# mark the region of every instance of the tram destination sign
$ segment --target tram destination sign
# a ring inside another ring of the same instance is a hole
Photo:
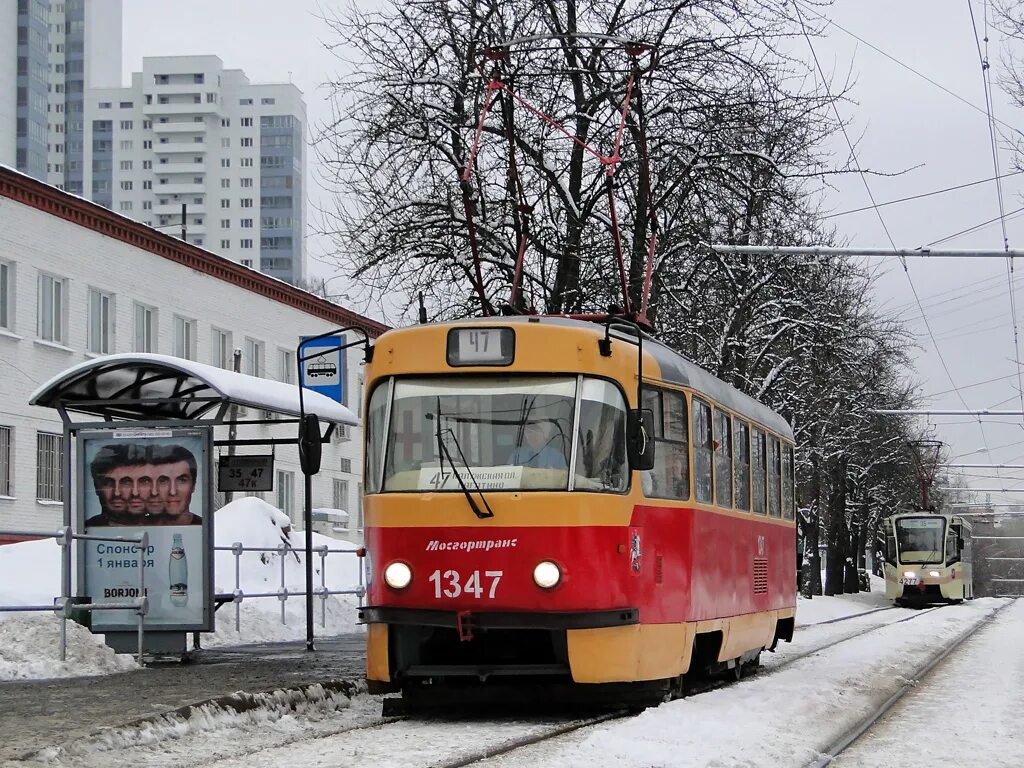
[[[273,491],[274,461],[273,455],[222,455],[219,460],[218,469],[218,490],[223,492],[238,491]]]

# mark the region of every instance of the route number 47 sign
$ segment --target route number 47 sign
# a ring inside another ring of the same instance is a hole
[[[273,490],[273,469],[274,459],[273,455],[222,455],[219,460],[218,469],[218,490],[223,492],[230,491],[268,491]]]

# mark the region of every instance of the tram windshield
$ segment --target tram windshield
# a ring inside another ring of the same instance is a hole
[[[372,395],[368,415],[367,491],[461,491],[463,483],[469,490],[495,491],[524,489],[622,492],[628,481],[625,446],[626,410],[621,392],[607,380],[571,377],[508,377],[394,380],[388,415],[388,385],[380,385]],[[575,456],[574,472],[568,469]]]
[[[944,562],[945,519],[941,517],[930,517],[926,518],[900,518],[896,520],[896,540],[899,553],[900,562],[904,564],[917,563],[939,563]]]

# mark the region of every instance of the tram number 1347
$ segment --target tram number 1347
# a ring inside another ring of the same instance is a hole
[[[438,599],[443,597],[456,598],[462,595],[471,595],[478,599],[484,596],[485,591],[487,599],[494,599],[503,571],[484,571],[482,575],[480,571],[474,570],[465,577],[455,570],[436,570],[429,576],[429,580],[434,586],[434,597]]]

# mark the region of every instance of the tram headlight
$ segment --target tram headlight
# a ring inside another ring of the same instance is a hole
[[[903,574],[904,578],[910,578],[912,579],[917,577],[917,576],[916,572],[912,571],[905,571]]]
[[[389,564],[385,569],[383,575],[384,580],[392,589],[404,589],[411,583],[412,573],[408,564],[400,561],[396,561]]]
[[[556,586],[560,582],[561,576],[560,568],[554,562],[548,561],[542,561],[535,566],[533,573],[533,578],[538,587],[545,589],[550,589]]]
[[[938,578],[940,575],[939,571],[938,571],[933,570],[929,572],[929,576],[933,577]]]

